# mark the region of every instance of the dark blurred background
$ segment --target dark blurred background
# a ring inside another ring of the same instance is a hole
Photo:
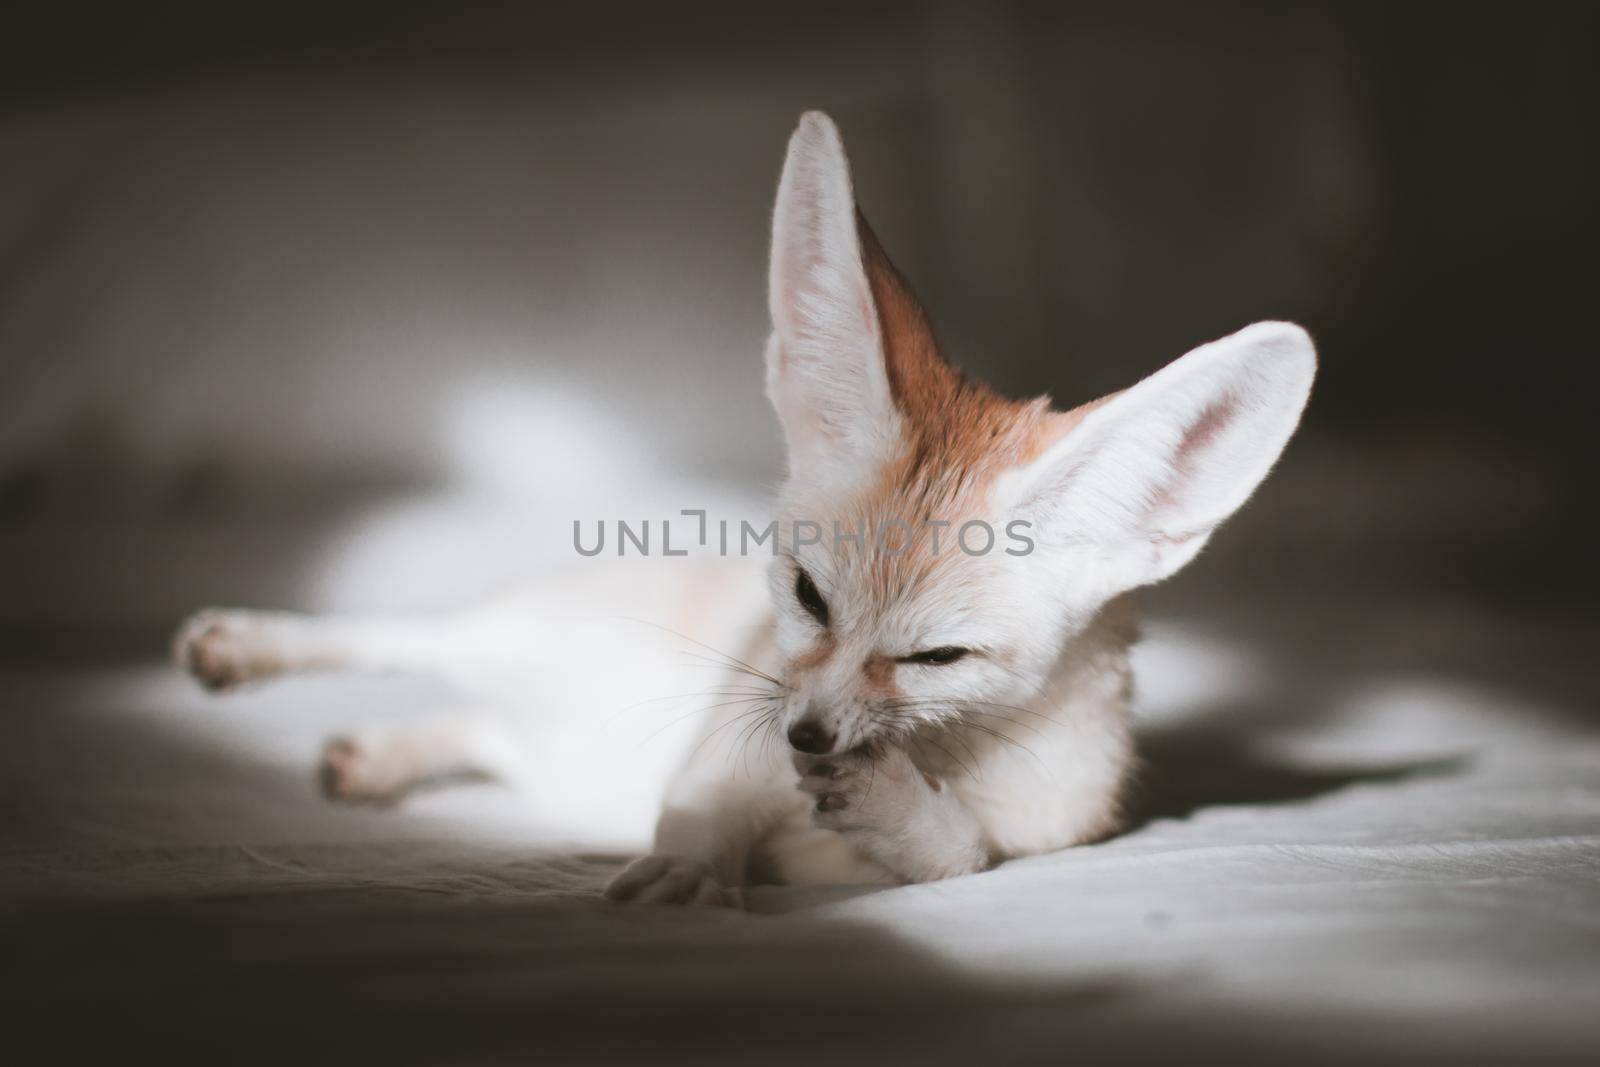
[[[145,633],[204,601],[387,606],[450,597],[519,567],[522,547],[561,545],[587,488],[690,479],[761,489],[780,471],[779,442],[760,390],[768,213],[785,141],[800,110],[823,107],[843,128],[864,209],[929,306],[953,356],[1004,389],[1075,403],[1127,384],[1195,345],[1262,317],[1300,320],[1318,340],[1323,369],[1305,426],[1277,475],[1195,570],[1192,589],[1279,590],[1583,612],[1597,588],[1588,557],[1592,501],[1594,8],[1522,3],[1514,11],[1459,5],[861,4],[725,5],[165,3],[10,11],[0,46],[0,556],[7,572],[0,621],[13,646],[64,632]],[[470,560],[472,579],[412,586],[420,552],[443,571]],[[513,513],[493,551],[478,531]]]

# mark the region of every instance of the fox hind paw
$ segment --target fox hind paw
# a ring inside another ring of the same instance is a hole
[[[209,609],[197,613],[182,625],[174,638],[173,655],[178,664],[209,690],[219,693],[247,682],[276,673],[283,668],[283,658],[265,623],[250,612]]]
[[[336,736],[326,742],[318,770],[318,776],[323,792],[329,799],[354,802],[390,803],[399,799],[413,782],[410,768],[398,756],[381,745],[375,745],[350,736]]]

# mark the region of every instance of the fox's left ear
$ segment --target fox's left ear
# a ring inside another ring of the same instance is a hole
[[[1290,323],[1262,322],[1194,350],[1133,387],[1062,419],[1072,426],[1034,461],[1004,477],[997,488],[1003,508],[1035,524],[1040,551],[1060,546],[1084,549],[1105,594],[1111,594],[1166,578],[1194,558],[1215,528],[1243,504],[1269,471],[1296,428],[1309,394],[1316,367],[1314,347],[1304,329]]]
[[[900,435],[900,422],[885,367],[882,329],[866,269],[848,166],[838,130],[826,114],[805,113],[790,140],[774,212],[769,291],[773,331],[767,350],[767,390],[781,420],[789,448],[791,475],[809,479],[843,480],[862,473],[886,456]]]

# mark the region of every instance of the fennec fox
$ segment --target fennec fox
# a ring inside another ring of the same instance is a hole
[[[661,559],[578,566],[568,578],[447,619],[361,620],[231,611],[200,612],[177,635],[178,660],[213,689],[282,672],[317,669],[434,670],[495,695],[500,712],[450,716],[420,728],[366,732],[329,741],[320,771],[331,796],[387,800],[425,780],[472,771],[520,782],[544,814],[626,837],[656,813],[653,850],[616,877],[607,895],[632,902],[738,903],[741,887],[762,882],[918,883],[981,871],[1009,858],[1065,848],[1114,833],[1131,764],[1129,649],[1136,633],[1129,593],[1182,568],[1265,477],[1296,427],[1315,375],[1314,347],[1299,326],[1266,321],[1200,347],[1128,389],[1066,412],[998,396],[944,359],[922,309],[857,210],[840,135],[826,115],[807,113],[790,140],[772,223],[767,388],[787,441],[788,467],[767,556],[709,563]],[[709,704],[693,732],[641,730],[637,707],[688,688]]]

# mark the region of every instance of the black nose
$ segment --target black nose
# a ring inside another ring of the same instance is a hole
[[[795,750],[809,754],[822,755],[832,751],[836,738],[834,733],[826,730],[813,719],[803,719],[791,727],[788,732],[788,741]]]

